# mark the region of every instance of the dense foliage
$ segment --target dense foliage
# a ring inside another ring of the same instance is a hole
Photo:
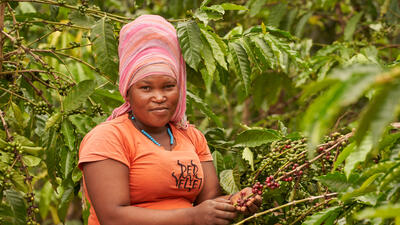
[[[0,5],[0,78],[0,224],[86,224],[89,204],[84,201],[81,209],[81,171],[76,167],[80,141],[89,130],[106,119],[112,109],[123,102],[117,88],[118,70],[117,46],[119,28],[139,15],[149,13],[162,15],[176,26],[188,73],[188,119],[206,134],[224,192],[233,193],[246,186],[253,186],[254,192],[263,194],[263,204],[260,212],[252,216],[238,218],[235,224],[400,224],[400,126],[399,122],[400,98],[400,3],[396,0],[317,0],[313,1],[293,0],[206,1],[186,0],[131,1],[99,0],[1,0]]]

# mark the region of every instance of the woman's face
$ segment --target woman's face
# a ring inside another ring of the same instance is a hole
[[[173,78],[167,75],[150,75],[138,81],[130,87],[127,96],[134,115],[141,124],[148,127],[157,128],[165,126],[170,120],[175,112],[179,98],[179,92],[176,79]]]

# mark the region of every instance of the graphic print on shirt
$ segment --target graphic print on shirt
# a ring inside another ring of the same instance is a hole
[[[198,178],[198,172],[199,168],[191,159],[190,163],[186,164],[182,163],[178,160],[177,159],[177,164],[180,168],[180,173],[178,177],[175,173],[176,172],[172,172],[172,174],[171,174],[174,178],[176,182],[176,187],[179,189],[185,189],[189,192],[193,189],[200,189],[202,182],[202,178]]]

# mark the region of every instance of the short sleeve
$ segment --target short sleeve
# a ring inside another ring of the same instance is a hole
[[[130,165],[129,161],[130,155],[128,151],[126,150],[121,133],[116,127],[110,124],[100,124],[88,133],[84,138],[81,143],[79,151],[79,158],[78,167],[82,170],[82,163],[98,161],[108,159],[112,159],[121,162],[129,167]]]
[[[189,128],[187,129],[187,133],[190,137],[191,138],[196,149],[196,152],[201,162],[202,161],[212,161],[213,159],[209,148],[207,144],[207,141],[203,134],[197,129],[192,125],[189,125]]]

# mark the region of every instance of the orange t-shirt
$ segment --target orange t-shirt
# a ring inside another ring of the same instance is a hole
[[[105,122],[97,126],[86,135],[80,145],[78,166],[82,169],[81,164],[85,162],[90,162],[108,159],[112,159],[121,162],[129,168],[129,179],[130,201],[132,206],[156,209],[172,209],[193,207],[192,205],[203,186],[204,177],[200,161],[211,161],[212,157],[205,138],[201,132],[191,125],[186,131],[177,128],[171,124],[170,126],[176,143],[172,150],[168,151],[156,145],[133,126],[127,113],[110,121]],[[88,225],[99,225],[93,206],[90,211],[89,221]],[[85,189],[86,196],[88,196]]]

